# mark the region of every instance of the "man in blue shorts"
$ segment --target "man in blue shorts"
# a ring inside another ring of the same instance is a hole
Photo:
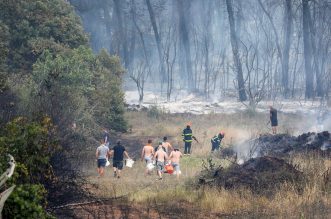
[[[105,146],[103,138],[100,142],[101,142],[101,145],[97,148],[96,152],[97,164],[97,171],[99,175],[98,177],[102,177],[104,174],[104,170],[108,157],[109,150],[108,147]]]

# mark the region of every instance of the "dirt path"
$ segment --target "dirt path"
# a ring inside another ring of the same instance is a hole
[[[164,206],[156,204],[156,202],[147,203],[146,205],[140,205],[131,203],[127,200],[121,199],[116,200],[106,200],[95,203],[82,204],[74,206],[69,206],[57,209],[54,211],[58,217],[63,219],[70,218],[76,218],[85,219],[96,218],[100,219],[107,218],[112,218],[116,219],[125,218],[153,218],[175,219],[184,218],[199,218],[203,219],[212,218],[217,218],[221,216],[221,215],[200,210],[201,209],[196,209],[191,205],[187,203],[175,203],[170,206]]]

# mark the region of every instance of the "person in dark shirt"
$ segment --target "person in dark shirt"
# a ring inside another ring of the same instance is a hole
[[[106,146],[107,146],[109,149],[111,144],[110,140],[110,136],[108,131],[105,127],[105,129],[103,129],[103,136],[102,137]]]
[[[114,177],[120,178],[121,174],[121,170],[123,169],[123,164],[124,154],[129,160],[130,158],[124,146],[121,145],[121,141],[119,140],[118,139],[117,143],[111,151],[109,152],[110,156],[113,156],[113,163]]]
[[[159,141],[158,146],[157,145],[154,149],[155,153],[157,151],[159,147],[162,147],[163,151],[166,152],[167,152],[166,148],[163,146],[163,142],[161,141]]]
[[[188,123],[185,129],[184,129],[182,133],[182,137],[184,142],[184,155],[190,155],[191,153],[191,147],[193,139],[196,141],[198,140],[193,136],[192,132],[191,125],[192,124]]]
[[[270,105],[269,107],[270,109],[270,120],[272,129],[272,133],[275,134],[277,134],[278,119],[277,118],[277,110]]]
[[[217,135],[216,135],[211,139],[212,149],[211,151],[213,152],[214,150],[218,150],[220,149],[220,145],[222,140],[224,137],[224,132],[222,131]]]

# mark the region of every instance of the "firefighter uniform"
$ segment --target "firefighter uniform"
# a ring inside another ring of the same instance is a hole
[[[184,154],[191,154],[191,146],[193,138],[192,131],[190,127],[191,126],[187,126],[183,131],[182,133],[182,137],[185,145],[184,146]]]
[[[216,135],[211,139],[212,149],[211,151],[213,152],[214,150],[218,150],[220,149],[220,145],[223,138],[224,138],[224,134],[220,133],[217,135]]]

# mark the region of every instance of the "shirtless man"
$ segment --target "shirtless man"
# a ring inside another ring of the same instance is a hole
[[[167,159],[168,159],[168,155],[167,154],[162,148],[163,147],[158,147],[158,149],[154,155],[154,159],[156,160],[157,170],[158,176],[159,176],[158,180],[162,180],[162,174],[164,171],[164,164]]]
[[[141,157],[141,161],[145,160],[147,166],[150,163],[152,163],[152,159],[154,154],[154,149],[152,145],[150,144],[152,144],[152,140],[149,139],[147,145],[144,146],[142,150]],[[146,166],[145,175],[150,174],[150,172],[147,168]]]
[[[168,142],[167,141],[167,137],[164,137],[163,140],[162,145],[166,150],[167,154],[169,154],[173,149],[172,145]]]
[[[181,157],[182,157],[182,153],[181,153],[177,148],[173,150],[175,151],[172,151],[169,157],[169,160],[171,160],[171,163],[174,168],[176,172],[177,180],[179,177],[180,172],[181,174],[179,162]]]

